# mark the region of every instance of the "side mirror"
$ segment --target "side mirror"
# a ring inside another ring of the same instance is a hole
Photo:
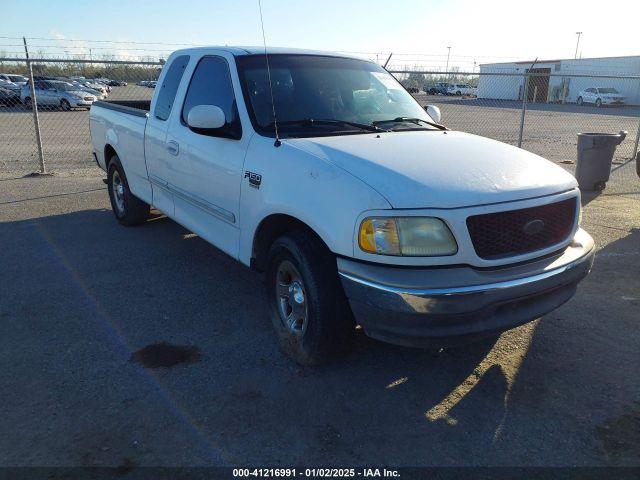
[[[192,108],[189,112],[187,118],[187,123],[189,127],[195,130],[210,130],[222,128],[226,124],[226,120],[224,112],[220,107],[213,105],[199,105]]]
[[[424,108],[429,116],[433,119],[435,123],[440,123],[441,121],[441,112],[439,108],[439,107],[432,105],[426,105]]]

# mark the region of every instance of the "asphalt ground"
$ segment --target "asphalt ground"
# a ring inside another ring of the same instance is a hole
[[[120,466],[125,472],[145,466],[206,466],[211,465],[410,466],[489,465],[548,466],[640,466],[640,328],[640,180],[629,163],[614,171],[608,188],[600,196],[584,196],[583,226],[595,237],[598,250],[593,270],[570,302],[542,319],[505,333],[497,340],[437,352],[390,346],[359,334],[352,353],[329,365],[312,368],[298,367],[279,352],[267,315],[260,277],[161,214],[137,229],[121,227],[112,216],[100,171],[64,172],[52,177],[3,176],[0,180],[0,283],[0,466]],[[153,368],[144,348],[164,343],[186,347],[176,365]]]

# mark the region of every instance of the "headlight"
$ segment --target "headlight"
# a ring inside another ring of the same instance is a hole
[[[359,235],[359,245],[362,250],[368,253],[401,256],[441,256],[452,255],[457,252],[457,244],[449,228],[441,219],[432,217],[369,217],[364,220],[360,226]]]

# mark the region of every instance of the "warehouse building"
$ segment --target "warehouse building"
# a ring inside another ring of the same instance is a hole
[[[614,88],[626,97],[626,104],[640,105],[640,79],[571,77],[567,75],[610,75],[622,77],[629,76],[640,76],[640,56],[628,56],[626,57],[611,57],[595,58],[548,60],[537,61],[532,69],[533,60],[520,62],[481,64],[478,88],[478,98],[491,99],[522,100],[525,87],[525,80],[523,76],[514,74],[533,73],[527,85],[527,100],[531,102],[550,103],[576,103],[579,92],[588,88]],[[484,73],[503,73],[512,75],[481,75]]]

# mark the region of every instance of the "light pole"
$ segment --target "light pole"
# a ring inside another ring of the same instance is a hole
[[[577,59],[578,52],[578,48],[580,40],[581,34],[584,32],[576,32],[577,38],[577,40],[575,52],[574,59]]]

